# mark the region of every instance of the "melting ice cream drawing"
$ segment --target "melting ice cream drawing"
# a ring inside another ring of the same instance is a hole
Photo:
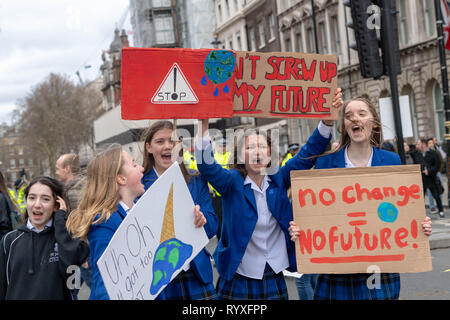
[[[160,289],[160,288],[169,283],[173,274],[182,267],[187,259],[192,255],[193,249],[191,245],[182,242],[176,238],[174,226],[173,207],[173,183],[171,186],[166,204],[161,232],[160,243],[155,253],[155,257],[153,263],[153,279],[150,288],[150,294],[155,295]]]

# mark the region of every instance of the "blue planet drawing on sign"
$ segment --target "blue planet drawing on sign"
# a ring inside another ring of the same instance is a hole
[[[178,239],[172,238],[160,244],[156,251],[153,263],[153,278],[150,290],[150,294],[155,295],[160,289],[160,288],[169,283],[174,272],[182,267],[187,259],[191,256],[193,249],[192,245],[185,244]]]
[[[236,59],[232,51],[225,50],[212,50],[208,55],[204,63],[204,70],[206,75],[201,79],[201,84],[206,86],[209,78],[209,81],[216,85],[223,83],[227,81],[232,77],[235,67]],[[226,93],[230,92],[230,88],[226,84],[223,88],[223,92]],[[216,87],[213,93],[214,97],[219,95],[219,89],[220,88]]]
[[[397,219],[398,215],[398,209],[391,203],[386,202],[382,202],[378,207],[377,211],[378,215],[378,216],[382,221],[390,223],[394,222]]]

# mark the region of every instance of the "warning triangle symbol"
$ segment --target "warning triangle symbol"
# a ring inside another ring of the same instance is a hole
[[[174,63],[151,100],[152,103],[157,104],[194,104],[199,102],[198,98],[187,80],[181,69],[177,63]]]

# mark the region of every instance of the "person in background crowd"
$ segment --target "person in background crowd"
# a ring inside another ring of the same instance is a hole
[[[69,212],[72,211],[78,207],[82,185],[83,177],[80,173],[80,162],[79,157],[75,154],[63,154],[57,159],[55,166],[55,172],[58,179],[64,186],[64,190],[68,201]],[[84,281],[89,288],[90,288],[92,280],[92,270],[89,265],[88,258],[80,268],[81,276],[81,285]],[[77,299],[79,289],[74,289],[74,298]]]
[[[300,149],[300,145],[296,143],[292,144],[291,144],[288,146],[287,153],[281,164],[282,168],[286,163],[288,161],[296,155]]]
[[[213,275],[210,257],[210,254],[205,247],[190,263],[188,269],[185,269],[178,274],[157,297],[158,300],[209,300],[216,299],[216,294],[213,282]],[[177,142],[172,140],[172,136],[174,128],[173,124],[169,121],[157,121],[150,126],[144,133],[145,150],[143,156],[144,175],[142,181],[146,191],[173,163],[172,152]],[[193,200],[196,206],[195,219],[194,224],[198,227],[203,227],[208,237],[211,238],[217,233],[218,222],[212,206],[208,187],[206,181],[199,175],[197,171],[187,169],[184,162],[180,162],[180,167]]]
[[[437,179],[435,179],[436,184],[440,184],[440,187],[443,188],[443,184],[441,172],[445,167],[445,160],[443,159],[441,154],[434,144],[435,138],[429,138],[427,141],[427,145],[429,149],[435,151],[439,158],[440,162],[440,167],[437,173],[436,174]],[[431,213],[437,213],[439,212],[434,203],[433,197],[431,192],[430,189],[427,189],[427,195],[429,202],[429,206]],[[438,193],[442,203],[442,193]]]
[[[415,157],[414,153],[415,151],[415,146],[413,150],[406,142],[404,142],[405,160],[406,164],[414,164],[415,162],[414,157]]]
[[[72,300],[72,293],[68,277],[72,275],[70,267],[80,265],[86,260],[88,253],[88,247],[78,240],[71,237],[66,228],[66,202],[63,195],[63,186],[53,178],[42,176],[34,179],[25,190],[26,206],[25,223],[17,229],[5,235],[1,241],[0,260],[0,299],[13,300]]]
[[[369,100],[362,98],[356,98],[345,103],[339,126],[341,137],[339,149],[326,155],[321,156],[317,159],[315,169],[363,167],[401,165],[400,157],[395,153],[379,149],[382,139],[381,122],[375,107]],[[380,299],[398,299],[400,291],[400,275],[396,273],[381,273],[381,287],[372,289],[367,286],[369,274],[363,274],[320,274],[317,281],[314,298],[320,300],[357,300]],[[299,236],[300,228],[291,220],[290,232],[292,241],[296,241]],[[425,235],[429,236],[432,231],[430,218],[426,217],[422,224],[422,229]]]
[[[15,184],[15,198],[13,199],[17,204],[20,211],[23,215],[26,211],[26,205],[25,192],[24,192],[27,186],[26,180],[22,177],[22,178],[16,180],[14,186]]]
[[[6,234],[12,230],[11,210],[19,211],[15,204],[11,199],[6,184],[3,174],[0,171],[0,239]]]
[[[424,195],[427,189],[431,190],[432,195],[436,202],[439,212],[440,218],[445,216],[444,210],[438,189],[437,180],[437,173],[441,167],[441,163],[438,155],[435,151],[428,148],[428,143],[427,139],[421,138],[417,141],[416,148],[417,152],[415,157],[416,163],[421,165],[422,176],[424,191]]]

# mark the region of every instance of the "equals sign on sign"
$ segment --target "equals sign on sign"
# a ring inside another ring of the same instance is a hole
[[[352,212],[347,214],[348,217],[353,218],[365,217],[366,216],[366,212]],[[354,220],[356,221],[351,221],[348,223],[352,226],[358,226],[367,224],[367,221],[365,220]]]

